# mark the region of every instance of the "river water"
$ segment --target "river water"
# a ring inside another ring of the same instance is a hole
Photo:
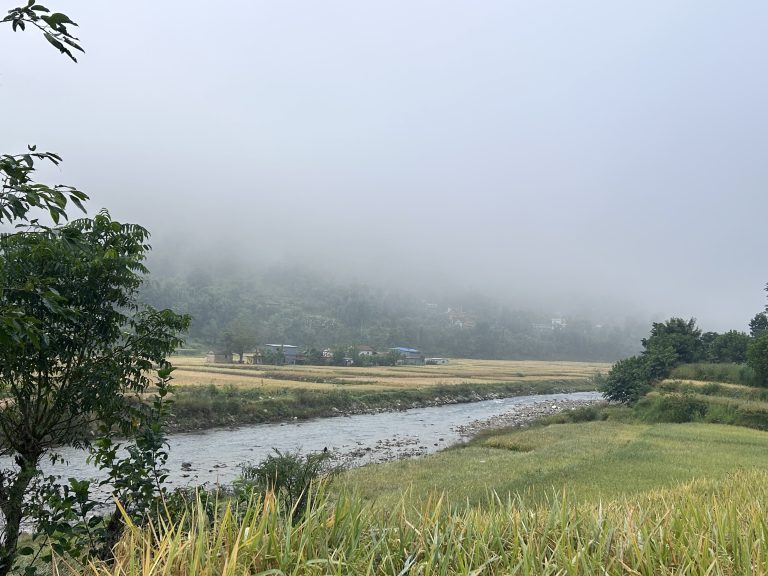
[[[462,440],[458,427],[504,414],[519,408],[542,402],[553,404],[566,400],[596,400],[602,396],[596,392],[571,393],[525,396],[382,413],[326,418],[277,424],[266,424],[192,433],[174,434],[169,437],[168,481],[170,487],[231,482],[239,474],[239,465],[245,462],[259,462],[275,448],[282,450],[318,451],[328,447],[342,462],[358,465],[432,453]],[[68,449],[60,452],[68,463],[52,467],[44,465],[45,472],[82,479],[96,477],[96,470],[86,462],[84,451]]]

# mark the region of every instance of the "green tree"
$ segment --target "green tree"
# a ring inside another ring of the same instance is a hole
[[[189,320],[168,310],[160,311],[138,305],[135,295],[145,271],[143,263],[147,249],[147,231],[139,226],[114,222],[105,211],[91,219],[79,219],[61,228],[4,236],[0,242],[0,260],[3,264],[3,283],[0,304],[20,311],[27,320],[24,338],[9,339],[0,349],[0,394],[7,399],[0,408],[0,453],[13,457],[16,467],[0,473],[0,511],[3,517],[3,533],[0,542],[0,576],[9,573],[16,555],[20,527],[30,514],[27,497],[39,476],[41,459],[59,446],[85,446],[89,431],[99,426],[103,435],[102,446],[112,446],[111,437],[115,433],[130,437],[158,426],[141,396],[152,390],[155,382],[165,383],[170,372],[166,359],[181,342],[179,334],[186,329]],[[159,381],[149,375],[159,368]]]
[[[697,321],[693,318],[686,320],[679,318],[672,318],[662,323],[653,323],[649,337],[642,339],[642,345],[647,350],[654,346],[658,347],[667,346],[673,349],[679,362],[688,363],[702,359],[703,346],[701,340],[701,330],[695,326]]]
[[[634,403],[651,388],[653,384],[667,377],[674,366],[682,362],[690,362],[701,357],[703,350],[700,330],[696,328],[694,318],[687,321],[679,318],[672,318],[664,323],[653,323],[650,336],[642,339],[643,351],[641,355],[628,358],[615,363],[600,385],[606,398],[623,403]]]
[[[600,389],[606,398],[613,401],[630,404],[635,402],[650,389],[650,381],[647,375],[645,358],[638,356],[633,356],[615,363],[608,374],[600,383]]]
[[[241,317],[239,317],[230,323],[224,332],[222,339],[222,343],[226,351],[238,354],[240,363],[242,363],[244,355],[247,351],[253,350],[258,342],[258,332],[252,323]]]
[[[758,382],[763,386],[768,386],[768,333],[759,336],[751,341],[748,346],[747,353],[747,363],[754,371]]]
[[[764,312],[760,312],[753,317],[749,322],[750,334],[753,338],[757,338],[763,334],[768,333],[768,315]]]
[[[750,336],[745,333],[734,330],[731,330],[720,335],[712,342],[709,355],[712,361],[720,363],[744,363],[747,359],[747,352],[748,346],[751,340]]]

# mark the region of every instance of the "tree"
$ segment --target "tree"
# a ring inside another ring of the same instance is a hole
[[[646,363],[644,358],[640,356],[634,356],[619,361],[614,364],[607,376],[601,381],[600,388],[606,398],[613,401],[624,403],[634,403],[650,389],[650,382],[646,373]]]
[[[116,222],[104,211],[92,219],[79,219],[62,228],[5,236],[0,242],[0,259],[4,266],[4,282],[0,304],[20,310],[29,321],[25,338],[13,339],[0,348],[0,394],[8,400],[0,407],[0,453],[13,456],[16,468],[0,472],[0,508],[4,523],[0,549],[0,576],[8,574],[16,554],[20,526],[30,513],[25,496],[39,474],[41,459],[61,445],[85,446],[88,432],[100,425],[103,446],[112,447],[111,436],[117,433],[130,437],[156,424],[142,396],[153,389],[152,371],[159,373],[161,388],[171,372],[165,358],[181,343],[179,334],[186,329],[189,318],[140,306],[135,297],[145,271],[143,263],[147,249],[147,231],[139,226]]]
[[[22,551],[18,549],[19,529],[27,519],[36,522],[36,535],[51,539],[57,552],[76,552],[78,533],[70,524],[77,508],[85,533],[98,532],[114,541],[125,517],[116,509],[106,526],[90,515],[96,506],[89,495],[90,482],[73,480],[64,488],[40,473],[40,461],[46,454],[54,460],[56,446],[87,446],[89,433],[101,434],[92,445],[95,463],[106,471],[113,491],[131,517],[146,512],[151,495],[161,488],[163,475],[156,465],[164,459],[161,417],[167,413],[171,366],[164,360],[181,342],[179,334],[187,328],[188,317],[137,305],[136,293],[143,274],[148,232],[139,226],[114,222],[107,213],[52,229],[39,224],[38,213],[47,213],[57,227],[66,218],[70,202],[81,209],[87,195],[71,186],[49,186],[33,180],[38,161],[59,164],[60,156],[31,147],[25,154],[0,155],[0,222],[26,225],[26,230],[0,236],[0,397],[0,454],[13,457],[13,466],[0,472],[0,576],[6,576]],[[14,31],[36,27],[57,50],[75,60],[72,50],[83,51],[67,26],[77,26],[64,14],[54,13],[31,0],[24,7],[11,9],[2,22],[9,22]],[[124,457],[112,437],[117,433],[130,440]],[[155,395],[149,404],[144,397],[155,384]],[[35,572],[33,563],[24,572]]]
[[[674,366],[682,362],[691,362],[701,357],[702,351],[701,332],[695,325],[695,319],[685,320],[678,318],[672,318],[664,323],[653,323],[649,337],[642,339],[643,351],[641,355],[628,358],[615,363],[605,379],[600,384],[606,398],[623,403],[634,403],[651,388],[653,384],[667,377]]]
[[[768,315],[764,312],[760,312],[753,317],[749,322],[750,334],[754,339],[760,336],[765,333],[768,333]]]
[[[754,371],[758,382],[763,386],[768,386],[768,333],[759,336],[750,342],[747,352],[747,363]]]
[[[253,324],[240,317],[231,322],[224,332],[222,339],[222,343],[226,351],[235,353],[239,355],[239,362],[242,363],[245,352],[254,348],[258,341],[258,334]]]
[[[686,321],[680,318],[672,318],[662,323],[653,323],[649,337],[642,339],[642,345],[647,350],[654,346],[668,346],[673,349],[679,362],[686,363],[700,361],[703,348],[701,341],[701,330],[696,327],[696,320],[692,318]]]
[[[712,342],[709,355],[712,362],[727,363],[744,363],[747,359],[747,350],[751,339],[749,335],[735,330],[731,330],[720,335]]]

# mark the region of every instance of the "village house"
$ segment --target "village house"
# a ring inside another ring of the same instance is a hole
[[[360,356],[372,356],[376,354],[375,350],[371,347],[366,345],[359,345],[361,346],[356,346],[355,348],[357,352]]]
[[[394,347],[389,350],[400,353],[400,359],[397,364],[404,365],[423,365],[425,361],[425,357],[419,350],[405,347]]]
[[[218,351],[209,351],[206,356],[206,363],[233,363],[233,356],[232,352]]]
[[[284,364],[296,364],[300,357],[299,349],[296,345],[280,344],[265,344],[263,347],[264,355],[268,355],[270,353],[283,355]]]

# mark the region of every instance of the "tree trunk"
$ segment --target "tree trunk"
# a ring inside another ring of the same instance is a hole
[[[24,497],[31,482],[38,472],[39,454],[33,454],[26,457],[19,455],[16,460],[20,468],[8,490],[3,492],[0,498],[0,509],[3,514],[5,523],[3,536],[0,540],[0,576],[7,576],[13,566],[16,556],[21,523],[24,519]]]
[[[121,536],[125,527],[124,519],[120,510],[116,507],[115,511],[111,515],[110,520],[106,528],[104,540],[98,552],[98,559],[111,563],[114,559],[114,548]]]

